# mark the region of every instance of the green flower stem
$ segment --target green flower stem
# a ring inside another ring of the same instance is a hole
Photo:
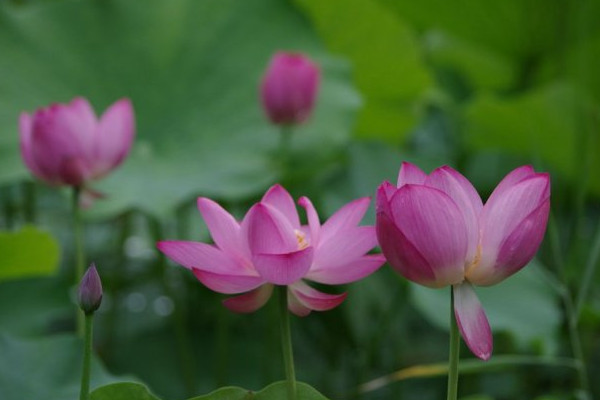
[[[288,400],[296,400],[296,395],[297,391],[293,355],[293,351],[291,338],[290,321],[288,307],[287,305],[288,301],[287,286],[277,286],[280,317],[281,339],[284,363],[285,367],[288,391]]]
[[[450,318],[450,343],[449,362],[448,377],[447,396],[447,400],[457,400],[458,378],[459,354],[460,344],[460,337],[456,320],[454,313],[454,295],[453,288],[450,286],[451,295]]]
[[[93,313],[88,314],[84,315],[83,312],[79,312],[84,316],[85,320],[84,353],[82,371],[80,391],[80,400],[88,400],[89,398],[90,369],[92,348],[93,315]]]
[[[76,261],[74,279],[75,286],[79,285],[80,282],[84,273],[85,265],[85,257],[84,250],[82,229],[81,212],[79,204],[80,203],[81,187],[74,187],[72,194],[73,229],[76,255]],[[77,310],[77,333],[79,337],[83,337],[84,331],[84,320],[83,315]]]
[[[292,133],[292,129],[290,125],[281,125],[280,138],[279,153],[277,156],[279,159],[281,171],[281,180],[284,181],[287,179],[290,172],[291,160],[291,153],[290,149]]]

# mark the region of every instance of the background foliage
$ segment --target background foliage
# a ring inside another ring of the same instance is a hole
[[[0,2],[0,204],[0,355],[0,399],[30,398],[60,399],[76,397],[80,346],[70,333],[74,327],[71,280],[73,257],[67,194],[31,181],[18,152],[17,114],[79,95],[88,96],[98,113],[120,96],[133,99],[139,132],[131,155],[122,168],[96,186],[108,196],[87,211],[86,239],[90,259],[97,262],[106,291],[96,329],[96,349],[100,360],[91,386],[130,379],[145,383],[130,386],[141,398],[182,399],[213,391],[217,386],[232,385],[258,390],[282,378],[274,304],[252,315],[232,315],[221,307],[222,296],[203,288],[184,270],[167,263],[153,247],[158,238],[210,239],[194,204],[196,195],[211,196],[239,215],[272,184],[280,180],[295,195],[308,195],[326,215],[357,196],[372,195],[382,179],[394,180],[401,161],[407,159],[429,169],[448,163],[466,174],[485,197],[509,170],[526,162],[553,175],[553,214],[547,238],[534,264],[501,285],[479,291],[494,331],[496,356],[519,354],[534,357],[533,367],[510,362],[491,371],[480,366],[460,381],[464,399],[571,399],[580,385],[576,368],[559,360],[573,358],[573,328],[580,336],[589,377],[600,372],[600,289],[594,271],[600,250],[600,107],[600,2],[596,0],[506,0],[501,2],[370,0],[168,0],[17,0]],[[411,366],[444,362],[447,353],[445,293],[412,286],[385,267],[367,279],[347,287],[350,296],[340,308],[293,321],[298,376],[332,399],[441,398],[445,388],[443,376],[406,371]],[[265,120],[258,101],[257,84],[271,54],[280,49],[299,50],[316,59],[322,67],[323,83],[313,119],[293,133],[291,170],[284,174],[277,164],[278,131]],[[403,371],[371,391],[359,385],[399,370]],[[592,382],[592,393],[600,397],[598,382]],[[94,399],[110,397],[99,390]]]

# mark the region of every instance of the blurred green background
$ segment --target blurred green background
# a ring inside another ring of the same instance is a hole
[[[308,194],[324,217],[358,196],[372,195],[383,179],[395,180],[402,159],[411,161],[428,170],[447,163],[467,175],[485,198],[501,178],[517,165],[528,164],[551,173],[553,208],[549,231],[536,261],[500,286],[478,290],[494,331],[494,359],[509,355],[530,356],[532,364],[502,363],[491,371],[477,366],[461,378],[460,392],[464,399],[585,399],[580,376],[600,375],[600,286],[594,272],[600,251],[600,0],[409,1],[399,0],[0,0],[0,372],[0,398],[4,400],[75,398],[78,392],[80,345],[74,337],[72,270],[74,261],[68,193],[33,182],[21,161],[18,144],[17,114],[80,95],[89,98],[98,113],[120,97],[130,97],[135,107],[138,132],[132,153],[123,166],[94,187],[108,195],[85,212],[88,260],[97,262],[106,293],[95,329],[98,361],[91,386],[119,380],[140,380],[162,399],[184,399],[228,384],[257,389],[283,377],[274,303],[252,315],[232,315],[219,303],[224,297],[203,287],[185,269],[168,264],[153,247],[157,239],[211,240],[194,204],[198,195],[214,198],[239,217],[274,182],[281,182],[296,196]],[[413,286],[385,267],[365,280],[345,287],[350,296],[338,310],[292,319],[298,378],[314,386],[331,399],[436,399],[445,396],[444,376],[389,382],[374,390],[359,390],[361,384],[411,366],[444,362],[447,357],[447,293]],[[285,175],[277,168],[278,129],[267,122],[258,100],[258,83],[271,55],[278,50],[300,50],[316,60],[322,68],[322,85],[313,118],[294,132],[289,170]],[[574,337],[580,337],[585,370],[574,368]],[[600,382],[591,380],[587,395],[600,397]],[[463,347],[462,359],[473,358]],[[371,209],[365,222],[375,222]]]

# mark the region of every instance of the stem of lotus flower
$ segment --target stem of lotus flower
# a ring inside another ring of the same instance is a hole
[[[73,224],[73,231],[75,244],[76,258],[74,281],[75,285],[79,284],[83,275],[85,267],[85,259],[83,241],[82,226],[80,204],[79,206],[80,201],[81,187],[73,187],[72,200]],[[83,315],[77,310],[77,332],[79,337],[83,337],[84,331],[84,320]]]
[[[449,364],[448,377],[447,396],[447,400],[457,400],[458,376],[459,355],[460,343],[460,337],[455,315],[454,310],[454,292],[452,286],[450,288],[451,295],[450,316],[450,341]]]
[[[290,168],[289,168],[291,163],[290,156],[290,146],[292,134],[292,130],[291,126],[287,125],[282,125],[280,133],[280,143],[279,154],[278,156],[280,160],[281,176],[282,180],[286,180],[284,179],[287,178]]]
[[[89,400],[89,394],[90,370],[92,347],[93,313],[85,315],[85,323],[84,352],[81,381],[80,392],[79,400]],[[82,315],[85,313],[82,312],[78,312]]]
[[[288,393],[288,400],[296,400],[296,392],[297,394],[292,344],[291,338],[290,321],[288,307],[288,295],[287,286],[277,286],[280,317],[280,322],[282,346],[283,355],[286,374]]]

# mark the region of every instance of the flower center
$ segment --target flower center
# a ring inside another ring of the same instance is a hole
[[[302,231],[295,229],[294,232],[295,235],[298,243],[298,250],[302,250],[308,247],[309,245],[308,241],[306,240],[306,236]]]

